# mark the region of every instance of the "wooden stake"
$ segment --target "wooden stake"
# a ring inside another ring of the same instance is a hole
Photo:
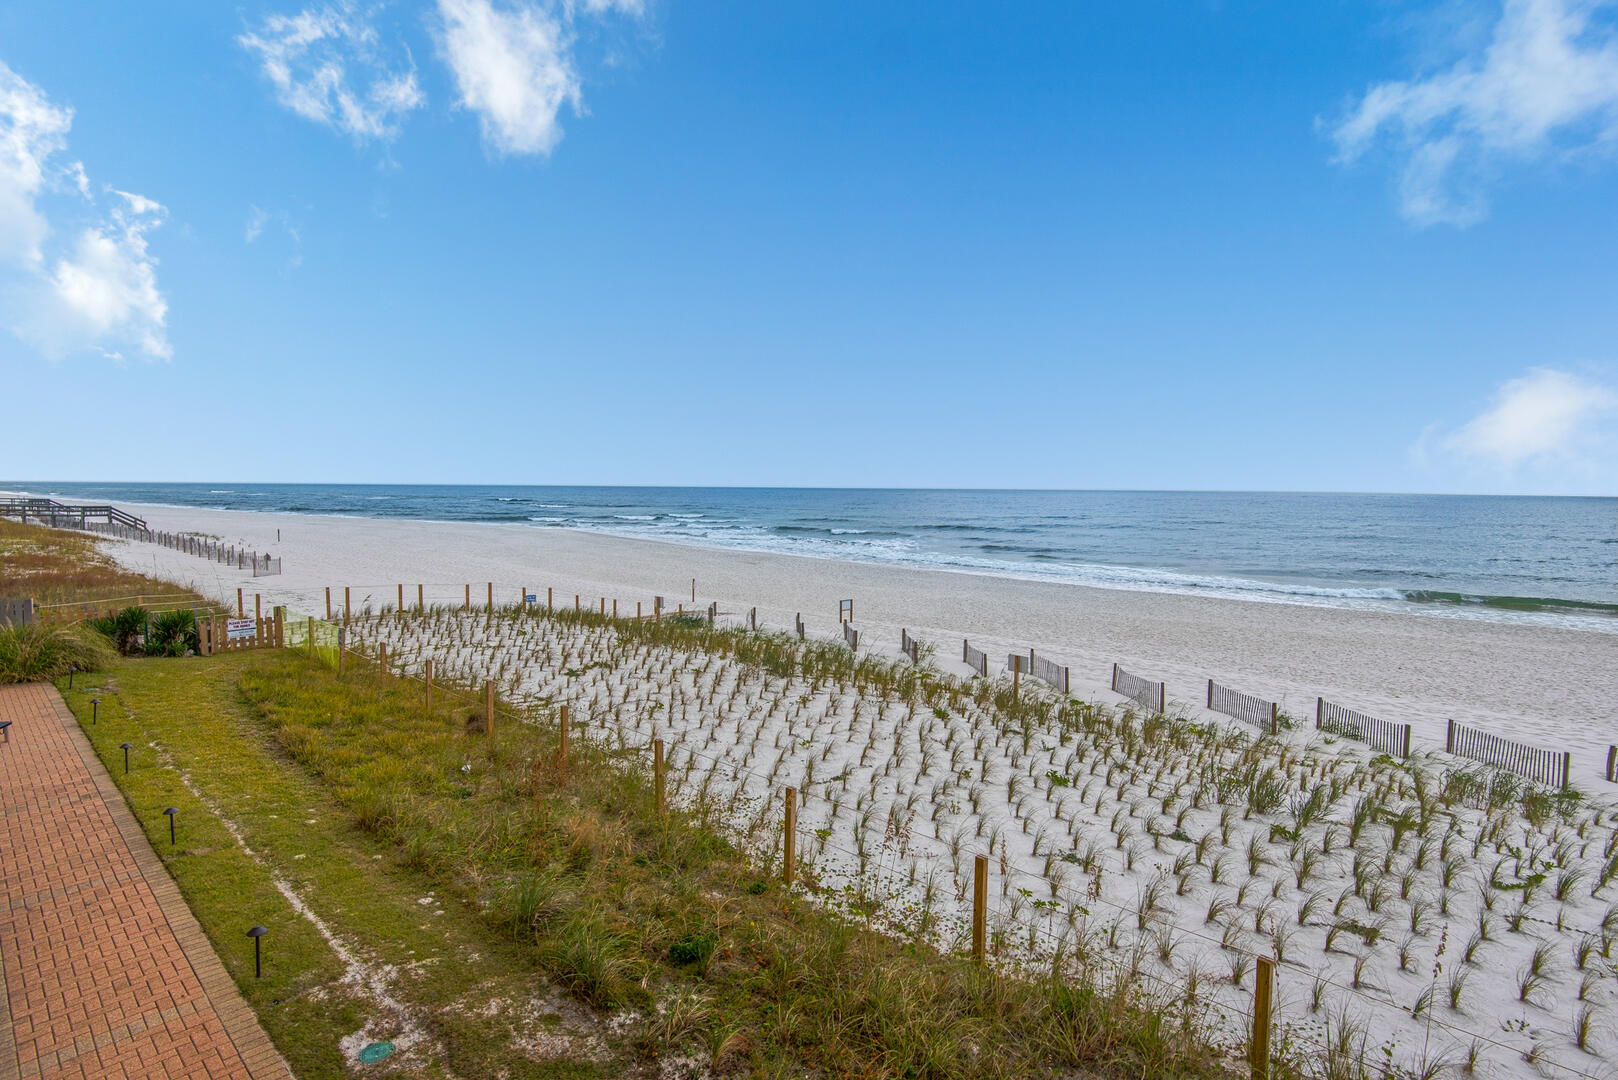
[[[424,674],[424,706],[427,711],[432,710],[433,674],[433,660],[429,658],[425,661]]]
[[[238,618],[243,618],[245,614],[244,608],[243,589],[239,587],[237,591],[238,607]]]
[[[614,598],[612,604],[612,616],[615,621],[618,617],[618,602],[616,598]]]
[[[377,657],[379,674],[385,677],[389,674],[388,656],[386,642],[381,642],[378,647],[378,655]]]
[[[488,612],[492,615],[494,610],[493,589],[493,582],[487,583],[487,606]]]
[[[547,587],[547,601],[546,605],[547,611],[554,611],[553,592],[553,587]]]
[[[972,935],[972,951],[973,959],[980,963],[984,961],[986,952],[986,911],[988,887],[988,856],[979,854],[975,858],[973,896]]]
[[[568,764],[569,750],[570,710],[568,705],[564,704],[560,707],[559,726],[559,738],[557,762],[559,767],[564,767]]]
[[[403,583],[397,583],[397,592],[396,615],[402,615],[404,611],[404,602]]]
[[[785,790],[784,832],[783,841],[783,881],[788,887],[793,884],[795,876],[795,863],[797,812],[797,788],[788,786]]]
[[[575,614],[582,614],[581,599],[579,594],[575,594]]]
[[[313,616],[307,618],[306,643],[311,659],[315,654],[315,620]]]
[[[274,647],[284,648],[284,607],[279,605],[274,608],[273,617],[273,628]]]
[[[600,603],[600,614],[604,616],[606,613],[606,598],[602,596]]]
[[[255,594],[255,620],[259,620],[262,619],[262,611],[261,598],[260,594]]]
[[[693,577],[691,585],[691,600],[694,605],[696,598],[696,579]]]
[[[418,614],[425,614],[424,599],[424,585],[418,583],[418,599],[417,610]]]
[[[470,612],[470,584],[465,584],[465,592],[464,609],[466,612]]]
[[[520,597],[523,610],[526,610],[528,606],[527,598],[526,585],[520,587],[521,589]]]
[[[492,745],[495,726],[495,685],[493,679],[488,679],[485,683],[484,703],[485,719],[485,731],[486,737]]]
[[[665,744],[663,739],[657,738],[653,742],[654,754],[654,782],[656,813],[661,820],[666,814]]]
[[[340,676],[344,674],[346,666],[346,629],[340,627],[338,631],[338,673]]]
[[[636,617],[637,621],[640,621],[642,617],[642,602],[637,601],[636,612]]]
[[[328,585],[325,589],[325,595],[326,621],[330,622],[332,618],[331,588]]]
[[[349,625],[351,618],[351,587],[344,586],[344,598],[343,621],[345,626]]]
[[[1270,1080],[1270,1052],[1271,1020],[1274,978],[1274,961],[1267,957],[1259,956],[1256,965],[1253,1029],[1250,1047],[1251,1080]]]

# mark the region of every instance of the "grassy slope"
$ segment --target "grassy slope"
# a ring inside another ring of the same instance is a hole
[[[235,979],[279,1048],[302,1080],[351,1075],[338,1048],[339,1039],[370,1025],[369,1037],[388,1040],[400,1034],[399,1018],[344,979],[345,965],[317,931],[274,886],[275,877],[289,883],[336,935],[376,969],[397,968],[391,992],[419,1012],[428,1038],[417,1049],[367,1071],[432,1076],[587,1077],[599,1074],[589,1063],[525,1061],[511,1050],[512,1030],[507,1017],[482,1015],[488,1001],[544,998],[547,989],[528,960],[453,902],[441,916],[417,902],[427,894],[415,874],[398,868],[388,848],[357,829],[329,792],[283,755],[236,687],[244,671],[302,664],[288,655],[244,653],[213,659],[125,661],[108,673],[79,677],[67,698]],[[248,927],[256,922],[267,926],[265,978],[255,981]],[[178,807],[178,846],[170,847],[165,807]],[[120,742],[133,742],[130,775],[124,776]],[[89,698],[100,696],[100,722],[91,726]],[[223,820],[234,822],[243,843],[234,840]]]
[[[465,710],[450,705],[425,714],[416,690],[362,673],[344,679],[296,654],[124,662],[101,685],[102,722],[88,731],[278,1046],[303,1078],[344,1075],[336,1041],[370,1021],[372,1037],[392,1037],[399,1024],[374,1002],[342,985],[342,963],[273,886],[272,875],[290,882],[323,920],[373,964],[399,970],[391,993],[408,1004],[426,1038],[399,1066],[423,1075],[588,1076],[604,1071],[651,1075],[671,1056],[739,1075],[1022,1076],[1090,1070],[1113,1075],[1214,1075],[1220,1070],[1174,1026],[1125,1000],[1079,988],[994,977],[965,962],[852,929],[782,895],[722,841],[680,814],[660,825],[641,773],[579,744],[565,772],[551,764],[553,733],[513,724],[500,728],[497,748],[464,730]],[[256,921],[269,927],[267,978],[254,982],[245,928]],[[582,1001],[627,1020],[609,1027],[554,997],[541,973]],[[179,806],[183,844],[171,851],[161,810]],[[259,862],[246,856],[208,806],[235,823]],[[69,701],[87,723],[89,692],[74,691]],[[126,780],[118,743],[137,745]],[[210,806],[186,791],[183,772]]]
[[[0,596],[30,597],[42,605],[79,603],[137,596],[159,597],[202,603],[195,595],[170,583],[126,571],[97,550],[98,539],[87,534],[0,519]]]

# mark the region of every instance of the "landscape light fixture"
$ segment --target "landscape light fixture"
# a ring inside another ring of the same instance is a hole
[[[246,932],[249,937],[253,939],[255,948],[255,978],[262,978],[261,950],[261,939],[268,932],[266,928],[260,925],[255,925]]]
[[[170,806],[163,811],[164,815],[168,817],[169,821],[171,837],[171,846],[174,846],[176,842],[175,827],[175,818],[178,812],[177,808]]]
[[[92,724],[94,725],[98,724],[98,714],[99,698],[91,698],[92,710]]]
[[[129,752],[132,748],[132,744],[126,741],[119,745],[124,753],[125,774],[129,774]]]
[[[76,666],[70,665],[69,668],[69,689],[73,689],[73,681],[76,670]]]
[[[0,721],[0,736],[3,736],[3,741],[9,744],[9,729],[13,722],[9,720]]]

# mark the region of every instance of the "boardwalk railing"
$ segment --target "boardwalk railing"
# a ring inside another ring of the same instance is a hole
[[[1159,714],[1166,712],[1166,684],[1161,681],[1150,681],[1125,671],[1116,662],[1113,666],[1111,690],[1133,701],[1147,711]]]
[[[980,676],[987,677],[989,663],[987,654],[970,646],[968,640],[963,639],[963,647],[962,662],[973,669]]]
[[[25,524],[31,519],[39,523],[64,528],[86,528],[90,517],[104,518],[107,524],[119,524],[144,529],[145,521],[108,504],[63,504],[47,498],[23,498],[0,499],[0,517],[17,517]]]
[[[1446,752],[1478,761],[1553,787],[1565,789],[1570,781],[1571,753],[1538,748],[1525,744],[1513,742],[1452,721],[1448,723],[1446,738]],[[1609,753],[1609,772],[1613,760]]]
[[[1278,720],[1279,712],[1278,703],[1243,693],[1221,685],[1209,678],[1207,693],[1207,708],[1253,725],[1270,734],[1277,734],[1279,727]]]
[[[1317,697],[1316,728],[1327,733],[1339,735],[1365,742],[1373,748],[1405,758],[1410,755],[1411,725],[1389,722],[1328,702],[1322,697]]]

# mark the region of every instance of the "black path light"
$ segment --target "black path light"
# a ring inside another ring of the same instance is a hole
[[[261,939],[268,932],[266,928],[260,925],[256,925],[247,930],[247,936],[253,939],[255,948],[255,978],[262,978],[261,948]]]
[[[177,808],[170,806],[163,811],[164,815],[168,817],[169,821],[171,837],[171,846],[174,846],[176,842],[175,827],[175,819],[178,812]]]
[[[92,724],[94,725],[98,724],[98,710],[100,699],[98,698],[91,698],[92,710]]]
[[[132,748],[132,744],[127,741],[119,744],[124,753],[125,774],[127,775],[130,771],[129,756],[129,752]]]
[[[69,669],[69,689],[73,689],[73,684],[74,676],[77,670],[76,666],[70,664]]]
[[[9,729],[14,722],[9,720],[0,721],[0,736],[3,736],[3,741],[9,743]]]

